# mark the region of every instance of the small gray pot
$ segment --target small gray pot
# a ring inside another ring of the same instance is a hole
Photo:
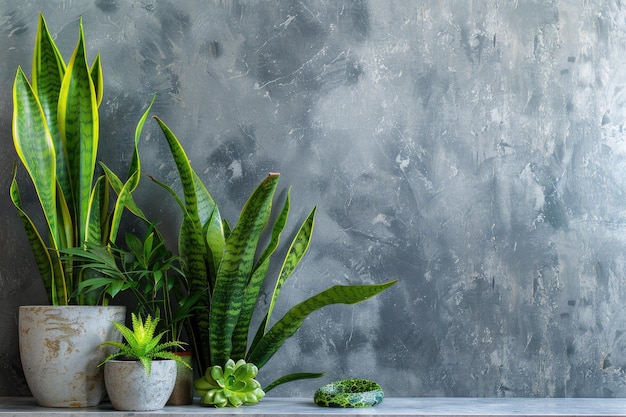
[[[173,390],[176,379],[176,362],[172,360],[152,360],[150,377],[146,375],[145,369],[140,361],[122,360],[110,360],[104,364],[104,376],[107,392],[114,408],[123,411],[150,411],[162,409],[165,405]]]

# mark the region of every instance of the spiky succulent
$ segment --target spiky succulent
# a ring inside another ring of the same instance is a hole
[[[253,363],[247,363],[242,359],[235,363],[232,359],[229,359],[223,368],[218,365],[207,368],[205,375],[194,382],[195,389],[201,397],[201,403],[204,405],[211,405],[219,407],[238,407],[242,405],[252,405],[258,403],[265,395],[260,384],[255,378],[258,372],[258,368]]]
[[[174,354],[167,349],[174,348],[183,349],[183,342],[175,341],[159,343],[166,332],[161,332],[155,336],[155,332],[159,320],[148,315],[144,323],[141,317],[132,313],[132,330],[121,323],[115,322],[113,323],[120,332],[125,340],[125,343],[114,341],[107,341],[102,344],[117,347],[120,351],[108,355],[105,359],[99,366],[116,357],[122,357],[139,360],[143,365],[146,371],[146,375],[150,375],[152,359],[171,359],[190,367],[187,363],[183,361],[181,357]]]

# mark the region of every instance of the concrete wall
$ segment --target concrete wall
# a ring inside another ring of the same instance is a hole
[[[623,130],[626,75],[626,11],[620,1],[523,0],[319,1],[171,1],[145,0],[47,1],[0,0],[0,395],[27,395],[21,372],[16,339],[17,305],[45,301],[24,234],[7,194],[14,155],[10,138],[11,85],[17,64],[29,69],[38,11],[42,9],[63,53],[68,55],[76,41],[79,16],[83,16],[90,59],[100,50],[106,79],[102,116],[101,158],[119,169],[129,161],[134,125],[155,91],[158,95],[153,113],[163,118],[178,135],[226,217],[234,222],[247,195],[269,171],[282,172],[281,191],[292,185],[292,227],[316,204],[318,212],[314,241],[306,261],[285,288],[279,311],[333,284],[400,280],[390,291],[359,306],[330,308],[314,314],[263,370],[263,382],[291,371],[327,371],[324,379],[290,384],[274,391],[273,395],[310,397],[317,386],[336,379],[359,376],[379,381],[389,396],[625,396],[626,339],[625,236],[626,144]],[[177,186],[177,176],[160,132],[151,120],[140,145],[145,172]],[[146,180],[137,197],[147,212],[160,219],[168,236],[175,236],[179,216],[175,204]]]

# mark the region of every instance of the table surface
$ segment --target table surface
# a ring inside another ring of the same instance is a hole
[[[38,407],[31,398],[21,397],[0,397],[0,416],[64,416],[71,417],[126,416],[136,415],[147,416],[168,416],[182,417],[204,415],[221,417],[232,416],[302,416],[313,417],[337,414],[381,417],[388,416],[565,416],[626,416],[626,399],[588,398],[441,398],[426,397],[422,398],[407,397],[385,398],[383,402],[375,407],[358,409],[343,409],[319,407],[311,399],[266,397],[258,405],[236,408],[217,408],[203,407],[196,403],[186,406],[168,406],[161,410],[148,412],[123,412],[114,410],[107,402],[96,407],[77,409],[59,409]]]

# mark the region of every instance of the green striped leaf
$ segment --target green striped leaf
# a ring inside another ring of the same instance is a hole
[[[73,214],[70,210],[62,190],[58,181],[57,182],[56,192],[57,206],[57,219],[59,227],[59,239],[57,243],[57,248],[69,247],[74,245],[74,221]]]
[[[183,189],[185,205],[185,210],[191,223],[184,241],[185,246],[178,247],[180,254],[186,261],[186,275],[191,277],[190,289],[192,292],[206,287],[207,279],[207,272],[205,258],[206,253],[202,225],[200,221],[198,210],[198,199],[196,191],[196,186],[194,178],[194,172],[190,164],[187,156],[178,139],[165,123],[157,117],[154,117],[164,134],[169,146],[180,176],[181,182]],[[206,302],[204,304],[208,305],[210,303]]]
[[[141,166],[139,152],[138,148],[142,133],[144,125],[148,117],[154,103],[156,99],[156,94],[154,94],[150,103],[148,107],[144,112],[137,125],[135,130],[134,141],[133,154],[131,162],[129,169],[128,178],[132,177],[136,172],[141,172]],[[139,177],[136,178],[139,180]]]
[[[208,247],[208,252],[205,259],[207,263],[207,272],[209,280],[209,286],[212,290],[215,285],[215,281],[225,247],[225,232],[223,226],[224,223],[217,205],[200,179],[194,171],[192,171],[198,204],[198,216],[203,227],[205,237],[205,241]]]
[[[87,229],[87,233],[85,238],[85,242],[98,242],[105,246],[109,243],[104,241],[102,235],[103,227],[106,223],[106,217],[109,210],[103,210],[104,204],[108,204],[108,183],[105,176],[101,175],[96,181],[92,190],[89,207]]]
[[[193,294],[197,293],[202,295],[198,300],[198,309],[196,310],[194,327],[195,333],[193,337],[204,357],[199,359],[202,369],[209,367],[209,348],[210,344],[209,327],[209,317],[211,306],[211,290],[209,286],[210,279],[208,267],[208,248],[205,239],[205,232],[200,219],[199,209],[198,186],[199,181],[180,142],[168,126],[159,117],[154,117],[165,136],[180,177],[184,196],[184,214],[179,235],[179,254],[184,260],[184,271],[189,280],[189,291]],[[168,191],[175,197],[176,193],[167,186]]]
[[[266,178],[254,191],[244,206],[236,225],[226,242],[226,246],[217,276],[211,308],[210,327],[211,365],[224,365],[230,357],[232,348],[232,336],[242,308],[245,287],[251,274],[259,238],[268,221],[272,205],[272,199],[279,180],[279,174],[269,174]]]
[[[283,285],[292,274],[308,250],[311,242],[314,227],[314,223],[316,208],[313,208],[306,220],[302,224],[290,246],[280,271],[279,276],[274,289],[267,314],[267,322],[271,321],[271,315]]]
[[[67,166],[73,193],[70,201],[76,213],[76,238],[80,243],[85,240],[90,197],[93,181],[97,153],[99,129],[96,94],[87,63],[84,45],[84,32],[81,20],[79,40],[66,69],[60,93],[58,114],[60,135],[66,149]]]
[[[131,199],[132,193],[136,187],[139,175],[139,172],[135,172],[131,178],[125,183],[117,197],[114,207],[109,231],[108,242],[115,243],[117,239],[117,236],[123,213],[128,201]]]
[[[18,68],[14,83],[13,94],[14,111],[12,124],[14,144],[17,154],[31,177],[52,237],[52,246],[56,247],[59,240],[59,231],[56,208],[56,156],[53,142],[46,124],[44,114],[30,85],[22,69]]]
[[[284,341],[293,335],[300,327],[308,315],[317,310],[328,305],[335,304],[354,304],[366,300],[383,291],[396,283],[396,280],[381,284],[367,285],[334,286],[318,294],[313,296],[291,308],[263,337],[259,342],[254,350],[251,351],[246,359],[247,362],[254,363],[260,370],[267,362],[282,345]]]
[[[242,308],[237,325],[233,334],[233,350],[230,358],[235,360],[240,359],[244,359],[248,345],[248,340],[249,328],[251,320],[260,290],[267,276],[267,272],[270,265],[271,257],[279,245],[282,232],[286,225],[290,208],[290,190],[289,190],[282,208],[273,226],[271,239],[256,264],[252,275],[246,288]]]
[[[16,208],[24,226],[28,240],[32,248],[36,263],[43,281],[48,298],[55,305],[63,305],[68,303],[67,294],[62,277],[62,270],[58,265],[54,265],[47,246],[38,232],[35,225],[31,219],[23,209],[20,196],[19,188],[16,179],[17,167],[15,166],[13,170],[13,176],[10,187],[10,196],[13,203]],[[59,272],[58,279],[55,279],[55,270]]]
[[[33,58],[32,73],[32,85],[42,109],[56,152],[57,178],[65,195],[72,195],[65,165],[65,157],[58,126],[58,118],[57,114],[59,94],[65,71],[65,63],[49,31],[43,16],[40,12]]]
[[[316,208],[314,208],[300,227],[295,237],[292,241],[284,261],[274,288],[267,313],[258,328],[256,334],[250,347],[250,350],[254,350],[257,344],[262,338],[267,331],[267,327],[270,321],[271,315],[283,285],[292,274],[306,253],[310,245],[313,231]]]
[[[318,378],[322,377],[325,373],[307,373],[301,372],[303,373],[295,373],[289,374],[279,378],[266,386],[263,389],[266,394],[268,392],[272,389],[276,387],[285,383],[290,382],[297,380]]]
[[[99,107],[102,101],[104,85],[102,69],[100,54],[98,54],[92,65],[90,69],[90,76],[94,85],[94,90],[96,95],[96,99],[97,107]]]
[[[100,162],[99,166],[100,165],[104,172],[107,178],[108,182],[115,193],[118,197],[122,191],[124,184],[118,176],[109,168],[104,163]],[[139,206],[135,202],[131,193],[127,198],[125,202],[125,206],[129,211],[142,220],[147,224],[150,224],[150,222]],[[138,184],[135,184],[133,190],[134,190]],[[139,177],[139,173],[138,171],[136,177]],[[109,208],[107,206],[102,208]]]

